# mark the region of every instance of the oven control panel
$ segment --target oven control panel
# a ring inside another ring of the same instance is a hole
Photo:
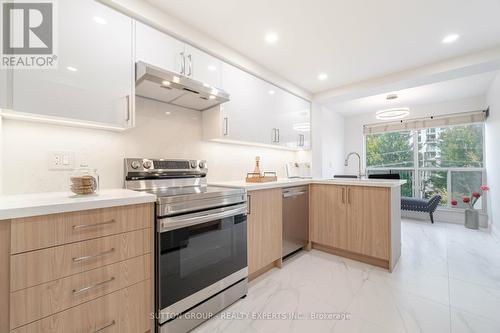
[[[133,158],[132,158],[125,158],[125,173],[152,172],[157,173],[192,172],[207,173],[208,170],[206,161],[202,160],[184,160],[162,159]]]

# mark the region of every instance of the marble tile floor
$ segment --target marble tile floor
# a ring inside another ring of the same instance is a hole
[[[460,333],[465,332],[500,333],[500,242],[487,232],[469,230],[460,225],[437,223],[433,225],[422,221],[404,220],[402,226],[402,255],[398,265],[392,274],[378,268],[318,251],[302,252],[287,260],[282,269],[273,269],[250,283],[248,296],[230,307],[194,330],[194,332],[265,333],[296,332],[318,333],[325,332],[370,332],[427,332],[436,333],[447,332]]]

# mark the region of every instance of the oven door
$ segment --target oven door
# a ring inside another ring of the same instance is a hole
[[[201,212],[159,219],[159,228],[157,248],[158,253],[157,262],[158,286],[157,302],[160,312],[160,324],[177,316],[236,283],[247,278],[247,227],[246,204],[240,204]]]

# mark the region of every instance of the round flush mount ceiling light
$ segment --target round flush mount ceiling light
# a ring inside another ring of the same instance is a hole
[[[410,114],[410,109],[406,107],[402,107],[404,108],[394,108],[382,110],[376,112],[376,118],[380,120],[392,120],[404,118]]]
[[[279,38],[277,34],[273,32],[272,32],[265,34],[265,41],[269,44],[273,44],[277,42]]]
[[[453,43],[454,42],[458,40],[460,36],[457,34],[452,34],[445,36],[442,41],[442,43],[447,44]]]

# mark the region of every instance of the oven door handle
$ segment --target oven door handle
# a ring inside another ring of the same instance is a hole
[[[158,220],[160,233],[171,231],[177,229],[195,225],[212,221],[242,214],[245,215],[247,214],[247,204],[239,204],[239,205],[228,207],[215,209],[207,211],[184,215],[172,217],[161,218]]]

